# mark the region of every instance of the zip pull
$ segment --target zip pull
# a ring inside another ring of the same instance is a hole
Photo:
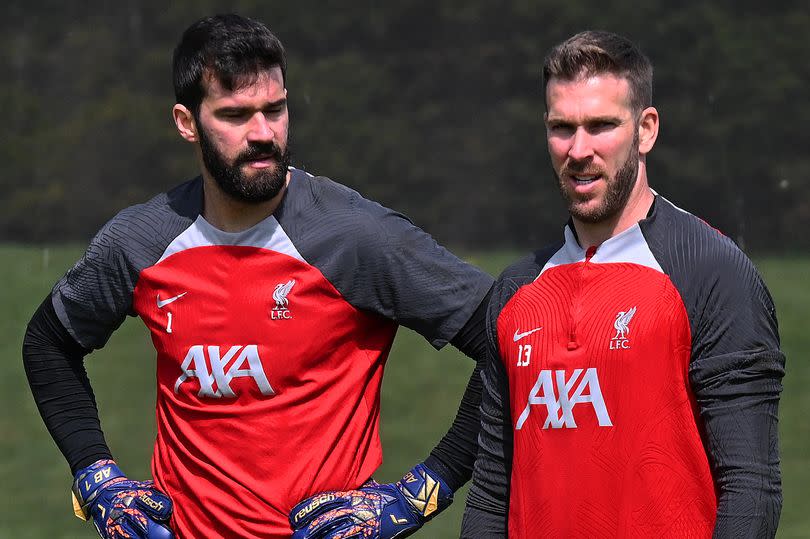
[[[570,351],[576,350],[579,346],[577,339],[575,330],[572,330],[569,334],[569,341],[567,345],[567,349]]]

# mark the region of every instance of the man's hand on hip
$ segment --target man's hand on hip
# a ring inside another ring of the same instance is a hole
[[[371,480],[356,490],[325,492],[303,500],[290,511],[290,522],[294,531],[293,539],[346,539],[356,537],[371,539],[390,539],[407,537],[420,528],[426,522],[450,505],[453,499],[453,493],[439,476],[423,464],[418,464],[397,483],[381,484]]]
[[[168,496],[156,489],[152,481],[141,482],[127,479],[113,460],[99,460],[76,473],[73,488],[74,514],[84,520],[92,519],[100,536],[105,539],[173,539],[174,535],[168,527],[168,523],[172,510],[172,504]]]

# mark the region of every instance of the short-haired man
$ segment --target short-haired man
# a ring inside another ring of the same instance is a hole
[[[658,136],[659,114],[651,105],[653,67],[634,44],[617,34],[588,31],[575,35],[550,51],[543,68],[548,151],[570,214],[563,241],[540,250],[506,269],[494,287],[487,318],[490,358],[485,370],[479,455],[463,524],[463,537],[687,537],[773,537],[782,507],[776,418],[784,366],[772,299],[750,260],[726,237],[654,192],[648,184],[646,158]]]
[[[102,537],[279,538],[292,535],[288,514],[299,501],[319,492],[363,488],[354,499],[364,503],[363,537],[390,537],[414,530],[451,503],[453,491],[469,478],[476,452],[480,384],[473,375],[454,426],[427,459],[395,484],[379,485],[369,480],[382,460],[378,433],[380,388],[384,365],[399,323],[418,331],[438,348],[450,342],[472,357],[485,357],[484,311],[492,278],[449,253],[407,219],[330,180],[290,167],[285,53],[280,41],[262,24],[235,14],[202,19],[187,29],[174,53],[175,122],[181,137],[194,144],[202,175],[146,202],[121,211],[94,238],[84,257],[58,282],[30,322],[25,340],[24,360],[32,391],[48,428],[76,475],[73,487],[76,515],[92,519]],[[157,433],[152,464],[154,483],[128,480],[114,462],[103,436],[82,359],[89,351],[102,347],[128,314],[140,316],[148,328],[157,351]],[[316,528],[309,518],[317,504],[295,510],[292,521],[305,531]]]

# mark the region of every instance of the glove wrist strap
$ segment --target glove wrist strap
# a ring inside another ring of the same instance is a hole
[[[75,516],[85,521],[90,518],[89,508],[92,503],[104,485],[115,479],[126,477],[113,460],[106,459],[97,461],[76,473],[74,482],[72,487],[74,512]]]
[[[419,519],[423,522],[427,521],[450,505],[453,500],[453,493],[442,478],[423,464],[418,464],[412,469],[398,482],[397,486]]]

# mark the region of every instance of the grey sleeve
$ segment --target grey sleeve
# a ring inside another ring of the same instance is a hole
[[[104,226],[93,239],[83,256],[54,286],[51,296],[55,312],[61,322],[75,341],[88,350],[101,348],[130,312],[137,271],[131,264],[121,247],[121,238],[126,234],[127,222],[118,215]]]
[[[357,308],[372,312],[412,329],[424,336],[434,347],[440,348],[449,342],[471,317],[494,282],[491,276],[458,258],[401,214],[363,197],[357,192],[323,177],[310,177],[303,173],[297,173],[290,183],[288,197],[276,213],[277,219],[306,261],[319,269],[348,302]]]
[[[743,254],[736,250],[716,261],[703,282],[702,307],[693,323],[693,355],[689,375],[705,430],[705,441],[719,494],[717,518],[714,538],[775,537],[782,503],[777,416],[785,359],[780,349],[775,311],[772,299],[754,266]]]
[[[362,300],[368,308],[420,333],[438,349],[451,340],[472,315],[492,285],[493,279],[482,271],[464,262],[440,245],[429,235],[402,216],[390,210],[371,217],[375,220],[363,230],[365,237],[358,238],[359,257],[356,277],[367,281],[368,286],[354,288],[359,292],[364,290],[373,293]]]
[[[155,263],[173,239],[189,226],[197,216],[202,198],[202,181],[196,178],[158,196],[145,203],[126,208],[113,217],[95,236],[83,256],[53,288],[51,297],[56,314],[73,339],[85,349],[90,350],[103,347],[111,335],[132,312],[132,296],[141,270]]]

